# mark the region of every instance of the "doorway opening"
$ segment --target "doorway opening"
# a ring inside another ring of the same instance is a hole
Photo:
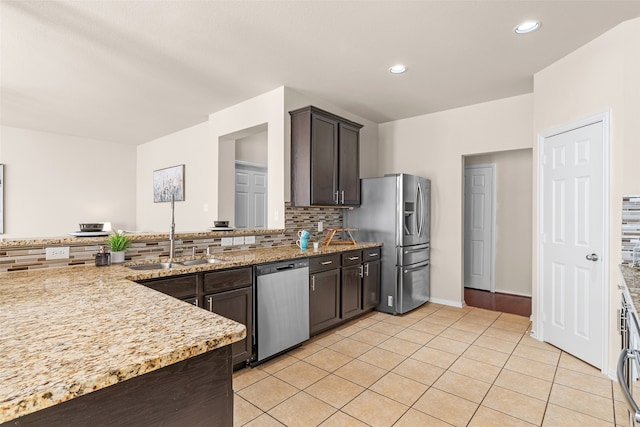
[[[463,210],[464,224],[464,300],[467,305],[526,316],[531,316],[532,276],[533,185],[532,176],[533,159],[532,148],[463,156],[463,165],[465,173]]]

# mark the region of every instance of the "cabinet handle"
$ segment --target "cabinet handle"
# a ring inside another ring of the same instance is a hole
[[[369,274],[369,264],[367,264],[369,263],[365,264],[365,274],[368,278]]]
[[[311,276],[312,291],[315,291],[315,276]]]
[[[371,257],[377,257],[378,255],[378,253],[369,253],[368,256]]]
[[[354,261],[359,259],[359,256],[353,256],[348,258],[350,261]]]
[[[358,266],[360,267],[360,277],[363,278],[364,276],[364,269],[363,265]]]
[[[326,262],[321,262],[321,265],[328,265],[332,264],[332,261],[324,261]]]
[[[345,199],[344,190],[342,190],[341,193],[341,204],[344,204],[345,203]]]
[[[337,191],[334,193],[335,197],[335,204],[338,205],[339,203],[339,191]]]
[[[212,312],[213,312],[213,301],[212,297],[209,297],[208,299],[209,307],[209,311]]]

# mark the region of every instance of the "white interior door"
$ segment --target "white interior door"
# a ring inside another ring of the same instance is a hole
[[[606,205],[604,179],[605,160],[603,122],[601,121],[544,138],[541,149],[541,232],[541,258],[539,284],[542,301],[542,339],[597,367],[602,368],[605,344],[604,337],[606,296],[603,269],[607,256],[604,245]]]
[[[261,229],[266,228],[267,222],[267,168],[264,166],[248,164],[245,162],[236,162],[235,183],[235,220],[234,227],[238,228]]]
[[[464,253],[464,286],[494,292],[493,271],[493,255],[494,223],[493,217],[494,203],[494,166],[467,166],[465,172]]]

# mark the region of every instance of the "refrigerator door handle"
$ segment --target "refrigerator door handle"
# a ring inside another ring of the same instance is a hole
[[[422,235],[423,225],[423,214],[424,210],[423,201],[423,195],[422,188],[419,181],[417,184],[416,205],[416,224],[418,237]]]
[[[423,269],[428,266],[429,266],[429,262],[425,262],[427,263],[421,264],[418,266],[410,268],[406,268],[403,270],[405,274],[406,273],[407,273]]]

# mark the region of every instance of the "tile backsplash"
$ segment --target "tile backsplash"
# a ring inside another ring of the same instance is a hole
[[[176,250],[176,256],[188,256],[195,252],[196,255],[205,255],[208,247],[211,254],[234,250],[239,250],[294,245],[297,238],[297,231],[305,229],[311,231],[317,230],[317,221],[322,221],[325,229],[342,227],[343,221],[343,209],[334,208],[292,207],[287,204],[285,208],[285,232],[276,231],[272,234],[261,234],[255,236],[255,243],[241,245],[221,246],[221,237],[181,239],[178,232]],[[0,272],[27,270],[88,264],[94,264],[95,256],[99,249],[99,244],[83,244],[79,239],[79,243],[70,245],[69,259],[45,260],[45,247],[24,245],[20,246],[2,247],[0,242]],[[169,242],[167,238],[137,241],[127,250],[125,261],[132,261],[169,257]]]
[[[640,245],[640,195],[625,195],[623,198],[622,221],[622,264],[631,264],[633,260],[633,247]]]

